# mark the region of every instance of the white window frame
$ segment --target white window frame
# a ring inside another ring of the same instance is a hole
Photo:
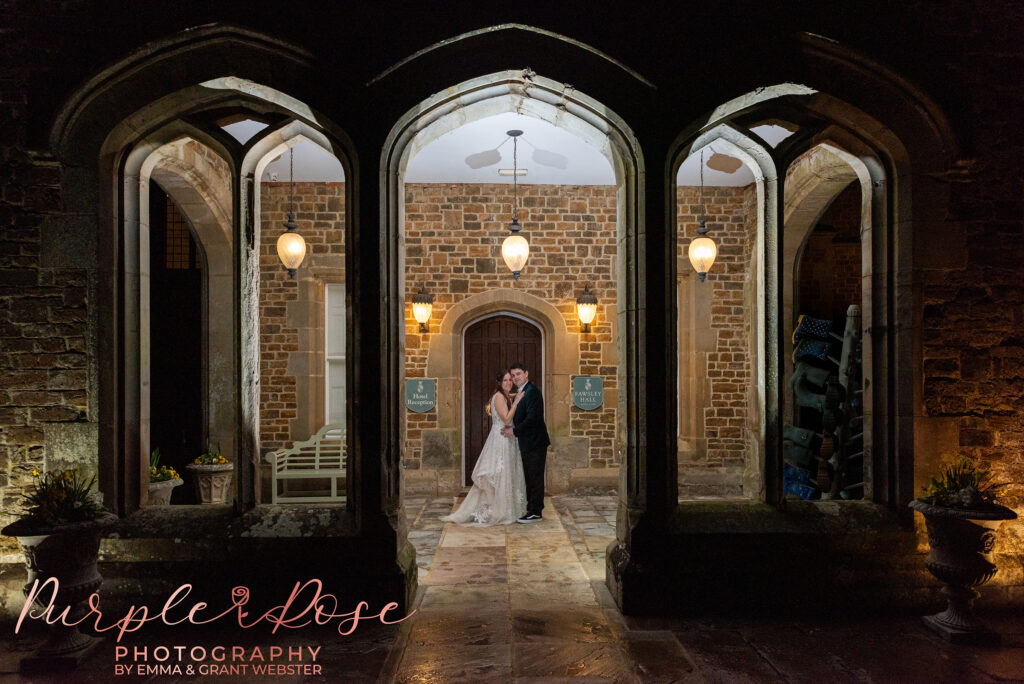
[[[331,328],[331,306],[335,299],[340,297],[341,301],[344,302],[345,296],[345,283],[325,283],[324,290],[324,386],[325,393],[324,398],[324,424],[331,424],[331,378],[330,367],[332,362],[342,362],[343,366],[346,362],[345,345],[341,345],[342,354],[331,354],[330,334]],[[344,402],[347,398],[343,397],[342,416],[341,422],[344,422]],[[344,336],[344,327],[342,327],[342,336]]]

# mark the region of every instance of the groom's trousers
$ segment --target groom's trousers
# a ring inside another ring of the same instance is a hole
[[[547,446],[540,449],[521,452],[527,496],[527,514],[535,514],[540,515],[544,505],[545,471]]]

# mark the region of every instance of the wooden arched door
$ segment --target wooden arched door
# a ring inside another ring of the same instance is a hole
[[[496,386],[495,377],[497,372],[518,362],[523,364],[530,376],[530,381],[543,389],[542,342],[540,329],[527,321],[508,315],[498,315],[481,320],[466,328],[464,339],[464,372],[465,390],[463,435],[464,455],[463,483],[467,486],[471,484],[471,475],[491,426],[491,418],[485,410]]]

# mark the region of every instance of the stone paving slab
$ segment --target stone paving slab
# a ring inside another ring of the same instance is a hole
[[[231,638],[269,646],[322,644],[322,677],[190,677],[112,678],[109,643],[104,656],[89,660],[71,675],[24,677],[16,673],[18,660],[42,635],[32,630],[0,644],[0,684],[19,682],[98,684],[113,681],[175,682],[347,682],[634,682],[644,684],[652,682],[934,682],[947,683],[1024,682],[1024,618],[1018,615],[983,615],[985,621],[1005,637],[1002,648],[951,646],[927,630],[916,616],[886,618],[840,615],[804,619],[753,617],[723,618],[641,618],[621,615],[606,585],[604,548],[613,539],[594,513],[613,523],[617,506],[614,497],[550,497],[541,523],[500,528],[457,528],[438,519],[452,510],[452,501],[422,497],[405,500],[405,512],[421,578],[413,617],[397,625],[362,625],[351,637],[339,638],[336,633],[234,634]],[[147,633],[130,640],[131,645],[165,643],[166,637]]]

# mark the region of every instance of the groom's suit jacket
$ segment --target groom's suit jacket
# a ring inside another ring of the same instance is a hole
[[[528,382],[519,390],[524,393],[513,418],[513,431],[518,440],[521,453],[545,449],[551,443],[549,437],[544,419],[544,411],[543,398],[541,392],[532,382]]]

